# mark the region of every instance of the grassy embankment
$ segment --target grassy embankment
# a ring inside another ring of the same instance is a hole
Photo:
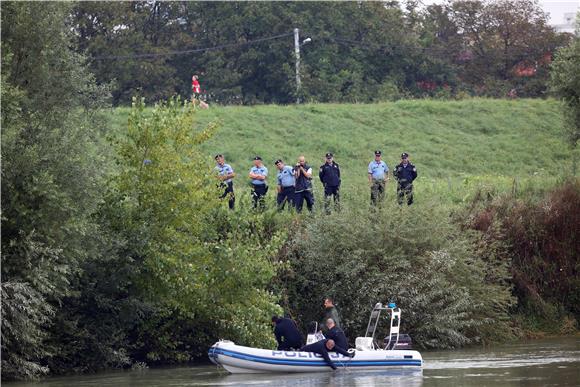
[[[238,174],[237,183],[239,196],[254,155],[261,155],[270,171],[270,184],[275,185],[273,161],[279,157],[292,164],[300,154],[304,154],[315,170],[321,165],[326,152],[333,152],[343,174],[343,198],[361,193],[368,194],[366,184],[366,167],[373,158],[373,150],[382,149],[385,160],[392,169],[402,151],[408,152],[420,175],[415,188],[417,198],[436,195],[447,198],[455,202],[464,200],[469,192],[483,185],[492,186],[494,190],[505,191],[530,187],[554,186],[562,176],[570,175],[572,155],[563,136],[563,124],[557,101],[550,100],[513,100],[470,99],[461,101],[416,100],[364,105],[328,104],[311,104],[296,106],[212,107],[208,110],[199,111],[198,122],[200,126],[210,121],[219,120],[222,124],[218,132],[204,147],[210,161],[213,154],[222,152]],[[113,125],[120,128],[125,124],[129,108],[117,108],[113,117]],[[321,195],[321,186],[316,184],[317,197]],[[394,186],[391,182],[390,195],[394,196]]]

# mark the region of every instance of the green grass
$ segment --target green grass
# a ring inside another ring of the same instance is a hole
[[[302,153],[315,170],[322,164],[326,152],[333,152],[343,174],[343,193],[357,194],[366,191],[367,165],[373,158],[373,150],[383,150],[383,158],[391,169],[398,161],[402,151],[408,152],[419,173],[416,188],[418,194],[444,190],[456,199],[463,200],[465,193],[475,186],[492,185],[505,190],[527,186],[553,185],[557,180],[571,172],[572,154],[563,136],[563,122],[557,100],[516,100],[468,99],[459,101],[413,100],[374,104],[308,104],[297,106],[214,106],[198,112],[198,127],[219,119],[222,125],[214,137],[203,146],[209,161],[215,153],[223,153],[238,174],[237,185],[246,180],[252,157],[261,155],[270,171],[270,184],[275,185],[273,161],[279,158],[293,164]],[[119,108],[114,111],[112,123],[116,128],[123,128],[129,109]]]

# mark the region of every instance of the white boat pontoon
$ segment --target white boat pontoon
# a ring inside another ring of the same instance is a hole
[[[356,338],[355,358],[346,357],[333,352],[329,352],[331,360],[337,367],[346,367],[350,370],[382,370],[394,368],[411,368],[420,369],[423,363],[421,355],[418,351],[410,349],[410,340],[407,335],[399,335],[401,310],[391,303],[387,306],[377,303],[371,313],[365,336]],[[213,363],[221,366],[229,372],[235,374],[239,373],[306,372],[328,372],[332,369],[326,364],[321,355],[310,352],[269,350],[240,346],[230,341],[220,340],[209,349],[208,356]],[[386,312],[390,322],[390,328],[389,335],[381,342],[375,338],[382,311]],[[309,334],[307,342],[309,343],[317,341],[314,334]]]

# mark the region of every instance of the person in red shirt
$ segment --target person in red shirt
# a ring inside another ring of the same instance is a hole
[[[198,80],[198,76],[197,75],[193,75],[192,78],[192,92],[195,97],[199,97],[200,92],[201,94],[201,89],[200,84]]]
[[[192,78],[192,102],[194,105],[198,104],[200,108],[205,109],[209,108],[208,107],[207,103],[203,101],[200,97],[201,97],[201,87],[197,75],[193,75]]]

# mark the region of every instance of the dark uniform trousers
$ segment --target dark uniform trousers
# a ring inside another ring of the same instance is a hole
[[[330,201],[331,195],[333,198],[335,207],[339,210],[340,198],[340,194],[339,192],[340,186],[333,186],[325,185],[324,188],[324,204],[325,210],[327,213],[331,210],[329,209],[330,205]]]
[[[398,204],[402,206],[404,199],[405,195],[407,198],[407,204],[410,205],[413,203],[413,184],[405,181],[401,182],[401,180],[398,184],[397,189],[397,196]]]
[[[385,184],[385,180],[381,179],[374,179],[372,180],[371,191],[371,204],[376,206],[378,202],[382,202],[384,200]]]
[[[311,212],[313,208],[314,201],[314,197],[311,190],[302,190],[304,191],[295,192],[295,196],[294,198],[297,212],[301,212],[302,210],[304,201],[306,201],[307,209]]]
[[[220,197],[220,199],[223,199],[229,196],[228,203],[228,205],[230,209],[234,209],[235,201],[235,197],[233,187],[233,182],[229,182],[227,183],[222,183],[221,186],[225,188],[224,192]]]
[[[284,209],[286,202],[288,202],[288,209],[291,209],[294,205],[295,194],[295,190],[294,186],[289,186],[287,187],[282,187],[281,192],[278,193],[277,197],[277,201],[278,209],[280,210]]]
[[[268,186],[265,184],[252,184],[253,188],[252,192],[253,204],[253,208],[257,208],[259,205],[259,208],[264,209],[265,207],[265,196],[268,190]]]
[[[326,343],[329,339],[324,339],[312,344],[307,345],[302,347],[299,351],[306,352],[311,352],[320,354],[328,365],[335,370],[337,367],[333,363],[330,358],[326,347]],[[341,354],[348,357],[353,357],[354,355],[347,352],[345,349],[335,346],[333,349],[334,352]]]

